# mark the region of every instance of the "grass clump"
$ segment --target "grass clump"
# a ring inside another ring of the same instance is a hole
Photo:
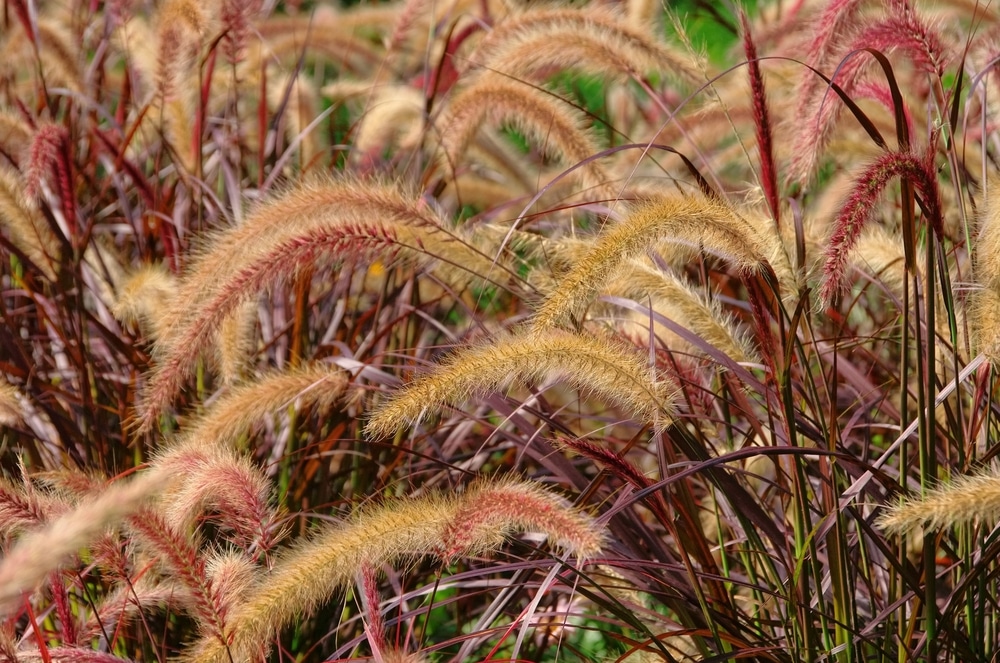
[[[665,14],[655,2],[537,5],[486,0],[403,0],[347,7],[279,2],[166,0],[148,17],[127,2],[70,3],[9,3],[0,34],[0,609],[0,659],[42,661],[564,661],[568,660],[989,661],[1000,647],[994,538],[1000,321],[997,213],[997,8],[903,0],[757,4],[742,10],[692,0]],[[691,45],[712,34],[712,60]]]

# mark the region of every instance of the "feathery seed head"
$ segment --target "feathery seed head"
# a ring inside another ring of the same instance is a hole
[[[242,60],[251,29],[251,22],[254,16],[260,9],[261,0],[222,0],[220,16],[223,27],[226,31],[225,44],[226,56],[230,63],[234,64]]]
[[[492,549],[509,533],[531,528],[546,532],[560,547],[582,558],[598,553],[604,544],[603,534],[592,520],[532,483],[507,480],[496,482],[484,482],[457,496],[432,495],[395,501],[363,510],[342,526],[331,527],[280,556],[271,572],[246,590],[245,598],[226,616],[229,645],[207,635],[184,658],[190,663],[224,663],[230,659],[245,660],[265,649],[278,630],[302,614],[309,614],[339,588],[345,586],[365,570],[428,554],[471,554]]]
[[[40,18],[33,22],[33,29],[25,30],[23,25],[16,27],[10,23],[5,26],[12,29],[5,30],[4,39],[0,44],[0,79],[15,79],[26,70],[22,64],[29,59],[37,62],[47,84],[51,86],[68,88],[79,93],[84,87],[79,38],[69,27],[65,18]],[[27,6],[27,3],[15,2],[14,6]]]
[[[823,11],[813,19],[811,30],[806,42],[808,55],[807,62],[814,66],[824,63],[835,48],[837,44],[843,40],[848,28],[855,20],[865,4],[864,0],[832,0],[824,6]],[[807,80],[816,80],[812,74],[807,74]]]
[[[23,409],[19,400],[19,394],[17,389],[11,384],[0,378],[0,426],[14,426],[21,422],[23,414]]]
[[[169,581],[153,581],[147,575],[120,584],[103,597],[80,630],[80,641],[87,642],[94,638],[102,636],[110,623],[121,629],[142,613],[165,605],[169,611],[182,611],[189,600],[186,589],[177,583]]]
[[[396,145],[399,149],[406,150],[415,147],[421,139],[424,131],[424,119],[426,103],[425,95],[420,89],[407,85],[381,85],[374,89],[368,99],[363,117],[356,134],[354,145],[360,154],[382,153],[388,145]]]
[[[15,159],[20,155],[28,150],[32,140],[32,128],[17,114],[10,109],[0,108],[0,151],[9,155]]]
[[[870,47],[886,52],[899,50],[905,53],[909,61],[916,69],[939,77],[943,76],[949,59],[951,45],[947,43],[941,32],[918,16],[911,8],[907,7],[904,11],[889,14],[883,19],[863,30],[860,36],[855,40],[855,44],[865,44]]]
[[[255,326],[257,319],[257,303],[251,299],[243,303],[223,319],[217,332],[216,357],[219,373],[226,384],[235,384],[242,380],[247,370],[253,349]]]
[[[670,425],[674,387],[664,379],[658,378],[637,349],[618,340],[551,329],[505,336],[460,350],[441,362],[428,373],[409,384],[379,406],[366,426],[366,432],[374,438],[384,438],[405,425],[415,423],[426,413],[446,405],[457,406],[471,396],[497,391],[513,384],[541,381],[556,376],[623,409],[640,422],[660,428]]]
[[[995,367],[1000,365],[1000,288],[992,283],[971,292],[966,302],[968,313],[968,318],[975,348],[987,358]]]
[[[162,22],[168,24],[179,24],[188,33],[193,36],[201,36],[207,31],[209,24],[209,17],[204,5],[196,0],[167,0],[162,6],[158,18],[158,23]]]
[[[52,521],[44,527],[21,537],[0,562],[0,611],[7,611],[23,591],[30,590],[43,581],[48,574],[57,569],[73,554],[96,539],[103,531],[137,510],[166,483],[165,477],[147,474],[127,483],[112,485],[97,497],[86,501]]]
[[[504,73],[516,78],[527,78],[541,82],[552,70],[571,68],[613,77],[631,76],[638,79],[652,72],[669,73],[690,84],[702,83],[700,70],[690,57],[657,40],[650,30],[630,25],[625,16],[604,7],[582,9],[557,9],[524,11],[503,20],[485,37],[467,60],[471,66]]]
[[[772,144],[771,127],[763,76],[757,54],[757,50],[750,29],[749,19],[742,9],[739,14],[744,51],[746,56],[750,83],[754,124],[760,157],[760,180],[767,199],[773,221],[778,224],[780,206],[777,177]]]
[[[16,174],[4,168],[0,168],[0,228],[10,240],[41,272],[49,281],[55,281],[61,253],[61,244],[33,202],[23,197],[23,183]]]
[[[182,78],[192,63],[194,51],[200,47],[200,39],[208,27],[208,16],[201,3],[196,0],[168,0],[161,7],[156,23],[158,38],[157,69],[157,87],[160,98],[164,100],[171,99],[183,82]]]
[[[215,552],[207,560],[205,564],[206,575],[217,596],[225,614],[232,611],[238,603],[244,599],[247,592],[254,583],[259,580],[259,568],[250,557],[241,551],[232,550],[221,552]]]
[[[533,529],[543,531],[558,546],[568,553],[582,559],[593,557],[604,547],[604,533],[590,517],[571,508],[564,500],[532,483],[507,480],[484,482],[474,485],[462,499],[463,505],[456,512],[444,533],[441,551],[442,558],[450,559],[458,555],[477,555],[487,552],[512,531]]]
[[[984,184],[985,194],[980,202],[977,222],[978,232],[974,246],[975,252],[975,272],[977,281],[985,286],[1000,286],[1000,176],[992,172]]]
[[[889,10],[886,16],[858,30],[845,30],[847,22],[854,19],[862,3],[851,0],[831,3],[824,15],[829,25],[822,29],[823,36],[812,43],[819,59],[810,63],[831,75],[835,67],[837,72],[834,82],[847,94],[854,96],[866,73],[875,61],[868,53],[857,52],[871,47],[888,56],[897,51],[903,52],[915,67],[940,78],[949,57],[950,46],[939,31],[915,14],[909,7],[896,11]],[[804,183],[811,178],[844,106],[813,72],[806,70],[803,84],[799,88],[799,112],[793,115],[797,121],[794,156],[789,167],[791,180]],[[848,61],[839,62],[839,56],[853,53]]]
[[[824,10],[816,20],[805,47],[809,53],[808,64],[830,76],[836,70],[835,82],[850,96],[861,81],[868,61],[864,54],[856,54],[846,62],[840,62],[841,55],[868,46],[855,40],[855,48],[849,48],[848,44],[857,31],[850,27],[858,22],[865,3],[861,0],[833,0],[827,4]],[[812,177],[823,149],[827,144],[831,130],[840,114],[841,105],[821,78],[809,69],[803,69],[797,92],[798,110],[791,116],[794,120],[794,149],[788,175],[790,181],[804,183]]]
[[[231,532],[230,539],[243,549],[259,548],[267,551],[275,543],[272,533],[276,530],[277,510],[270,505],[271,486],[265,475],[249,459],[221,446],[206,445],[200,453],[193,449],[183,454],[172,454],[170,464],[161,463],[155,466],[161,471],[176,471],[179,477],[172,487],[164,492],[161,499],[164,522],[176,531],[189,531],[202,514],[211,513],[222,529]]]
[[[752,271],[767,264],[767,252],[753,226],[722,201],[693,197],[676,196],[640,203],[621,221],[608,227],[596,240],[590,251],[577,262],[535,314],[533,322],[536,329],[565,325],[570,319],[578,318],[596,295],[627,261],[640,256],[658,241],[672,241],[694,246],[724,257],[742,271]]]
[[[323,364],[305,363],[287,371],[267,373],[256,380],[234,387],[203,413],[184,425],[180,440],[165,450],[163,462],[175,462],[168,458],[178,458],[189,449],[198,450],[205,446],[230,447],[241,437],[254,422],[296,402],[302,407],[311,406],[324,410],[340,401],[348,386],[347,374],[340,369]]]
[[[853,249],[865,225],[873,215],[883,191],[895,177],[902,177],[910,181],[924,202],[928,224],[938,237],[943,236],[943,223],[936,176],[931,159],[932,155],[921,157],[911,153],[889,152],[879,157],[864,170],[838,214],[826,254],[824,273],[825,280],[821,292],[822,301],[830,302],[845,285],[845,277],[849,254]]]
[[[226,663],[231,655],[234,660],[248,660],[263,649],[279,629],[301,615],[310,613],[338,589],[353,580],[359,570],[366,565],[377,567],[406,557],[427,554],[435,550],[442,539],[442,534],[454,512],[454,502],[437,496],[399,501],[363,511],[344,525],[331,527],[288,551],[277,559],[270,574],[262,578],[247,590],[245,597],[226,618],[231,641],[227,648],[215,638],[205,637],[189,651],[186,660],[192,663]]]
[[[202,629],[221,642],[225,642],[225,604],[206,571],[204,558],[200,555],[196,540],[189,534],[171,525],[161,513],[153,509],[146,508],[129,518],[129,527],[135,534],[139,543],[166,573],[175,578],[186,589],[190,602],[189,609],[198,620]]]
[[[427,663],[427,659],[419,653],[393,649],[382,652],[382,663]]]
[[[878,523],[881,528],[893,533],[907,534],[920,527],[935,529],[970,524],[986,524],[992,527],[1000,517],[1000,476],[995,468],[974,475],[959,477],[949,485],[939,487],[921,499],[909,499],[900,504],[892,506],[880,517]]]
[[[177,279],[161,264],[151,264],[138,268],[126,277],[117,292],[112,312],[120,321],[129,324],[140,322],[143,326],[143,332],[152,340],[157,340],[168,325],[167,313],[170,309],[171,299],[178,289]]]
[[[34,200],[40,195],[42,183],[48,173],[56,170],[60,152],[64,142],[69,138],[64,127],[51,123],[44,123],[37,128],[31,141],[24,178],[25,182],[24,195],[27,200]]]
[[[602,167],[591,158],[600,150],[584,123],[584,118],[573,106],[554,95],[526,83],[514,81],[496,74],[484,73],[453,96],[435,123],[441,137],[443,168],[447,173],[457,169],[463,155],[484,123],[490,125],[510,123],[569,164],[588,162],[581,170],[586,179],[585,186],[601,186],[610,179]]]
[[[980,287],[971,292],[966,303],[971,330],[979,351],[985,355],[995,367],[1000,365],[1000,177],[993,173],[984,184],[985,195],[979,207],[978,222],[978,234],[975,246],[975,259],[974,272]]]
[[[738,328],[732,317],[724,313],[716,301],[674,274],[654,269],[642,262],[632,261],[621,269],[618,275],[609,282],[604,292],[621,295],[643,303],[650,301],[652,309],[686,328],[737,362],[757,362],[759,359],[746,334]],[[622,322],[629,323],[628,328],[643,338],[649,334],[649,317],[632,311]],[[656,326],[656,335],[665,334],[662,338],[676,339],[676,335],[668,332],[660,326]],[[681,347],[689,348],[691,344],[677,339]],[[678,344],[667,342],[670,349],[678,349]],[[639,346],[646,346],[648,342],[641,342]]]
[[[850,259],[852,264],[870,274],[882,282],[891,293],[901,298],[905,282],[903,239],[901,234],[890,232],[877,224],[866,229],[860,237]]]
[[[305,268],[351,256],[388,259],[397,256],[424,264],[463,245],[447,231],[445,223],[418,198],[401,193],[396,186],[344,178],[337,180],[310,180],[259,206],[240,226],[218,233],[191,265],[182,281],[167,317],[173,323],[160,334],[155,353],[157,363],[140,407],[139,426],[146,430],[179,389],[191,368],[228,316],[258,292],[282,283]],[[479,263],[489,262],[481,256]]]
[[[21,486],[0,478],[0,537],[7,537],[25,530],[36,528],[68,508],[63,501],[33,489],[27,481]]]

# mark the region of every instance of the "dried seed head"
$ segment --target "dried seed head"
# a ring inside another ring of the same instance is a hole
[[[674,385],[654,374],[643,355],[632,346],[610,338],[571,333],[556,329],[547,329],[536,332],[497,337],[489,342],[462,349],[438,364],[426,375],[409,384],[378,407],[366,427],[366,432],[376,438],[387,437],[400,428],[416,422],[426,413],[446,405],[457,406],[471,396],[495,391],[516,383],[535,382],[554,376],[561,377],[583,391],[592,393],[623,409],[639,421],[660,428],[672,421]]]

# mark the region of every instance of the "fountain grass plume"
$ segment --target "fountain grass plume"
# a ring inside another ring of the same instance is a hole
[[[425,112],[426,100],[422,91],[409,85],[381,85],[372,89],[355,137],[355,146],[360,154],[385,150],[387,146],[409,149],[417,145],[422,137],[425,121]]]
[[[317,363],[304,363],[292,369],[267,373],[256,380],[232,388],[203,413],[184,423],[179,439],[165,446],[162,454],[156,462],[166,462],[190,449],[198,449],[208,446],[232,447],[254,422],[296,402],[322,409],[330,408],[342,398],[349,383],[347,374],[339,368]]]
[[[192,531],[201,519],[213,521],[229,540],[244,550],[268,551],[275,545],[281,532],[277,524],[279,511],[271,503],[271,484],[263,471],[248,458],[227,448],[208,444],[201,449],[188,449],[182,454],[173,454],[168,462],[159,462],[155,469],[176,474],[177,479],[161,494],[159,511],[166,525],[179,532]]]
[[[446,227],[445,223],[415,195],[403,193],[399,186],[344,177],[339,179],[311,179],[260,205],[240,226],[217,233],[193,260],[182,281],[166,318],[174,322],[163,330],[154,350],[156,364],[139,405],[137,421],[140,430],[147,430],[180,389],[195,362],[232,312],[263,290],[282,284],[304,270],[329,261],[350,257],[406,260],[421,265],[438,259],[470,271],[478,270],[487,275],[495,266],[491,259],[472,249]]]
[[[0,168],[0,228],[14,246],[24,254],[46,279],[54,282],[57,278],[58,261],[61,255],[61,244],[34,204],[23,196],[24,183],[16,174],[4,168]]]
[[[31,143],[32,127],[10,108],[0,108],[0,153],[7,155],[13,161],[18,161]]]
[[[205,563],[205,571],[210,581],[223,614],[228,614],[238,606],[239,602],[243,600],[252,586],[257,582],[264,569],[256,563],[255,559],[248,555],[242,550],[218,550],[212,552],[208,557]]]
[[[653,309],[686,328],[737,362],[756,362],[760,360],[746,334],[737,327],[732,315],[726,314],[715,300],[683,279],[672,273],[654,269],[640,261],[633,261],[623,267],[619,274],[610,281],[605,291],[611,294],[620,294],[643,303],[648,296],[653,298]]]
[[[502,335],[457,351],[437,364],[427,373],[404,387],[376,408],[365,429],[368,435],[378,439],[387,437],[402,427],[415,424],[428,413],[447,405],[458,406],[473,396],[497,391],[514,384],[560,378],[586,393],[592,394],[621,409],[640,422],[660,429],[670,424],[673,411],[674,385],[656,374],[637,348],[614,338],[574,333],[556,329]]]
[[[897,232],[893,232],[877,225],[868,228],[863,232],[850,256],[850,263],[877,279],[895,296],[902,299],[905,280],[903,237]],[[918,247],[917,252],[923,251],[923,247]]]
[[[979,286],[970,293],[966,304],[970,324],[977,348],[996,366],[1000,366],[1000,177],[994,173],[984,182],[984,196],[978,212],[978,233],[975,244],[975,254],[974,273]]]
[[[171,324],[167,317],[172,297],[177,293],[178,281],[163,264],[147,264],[134,270],[126,276],[115,294],[115,300],[111,310],[117,319],[126,324],[140,323],[144,335],[154,341],[162,336],[162,331]]]
[[[158,48],[157,55],[156,87],[161,101],[169,100],[177,93],[178,87],[182,85],[191,66],[194,54],[200,46],[200,38],[208,28],[209,16],[203,5],[195,0],[167,0],[160,7],[156,22]]]
[[[136,541],[146,550],[168,576],[174,579],[187,590],[188,608],[197,621],[201,631],[221,642],[225,643],[225,607],[212,580],[206,571],[205,558],[200,554],[198,539],[187,532],[171,525],[159,510],[145,508],[132,515],[127,521]]]
[[[225,384],[236,384],[242,381],[249,368],[250,361],[253,355],[257,316],[257,306],[255,301],[251,300],[242,303],[222,321],[216,334],[215,352],[216,366],[219,374]]]
[[[60,175],[60,168],[65,166],[62,160],[65,143],[68,139],[68,135],[64,127],[50,122],[40,124],[33,133],[29,149],[27,151],[27,162],[23,169],[23,179],[24,183],[23,194],[25,199],[29,201],[36,201],[41,195],[42,183],[46,180],[49,173]]]
[[[6,39],[0,43],[0,79],[15,79],[25,71],[23,64],[36,58],[47,85],[67,88],[77,93],[86,88],[79,40],[61,20],[44,18],[36,21],[34,27],[37,32],[37,43],[32,44],[35,35],[27,34],[20,26],[10,23],[5,35]],[[19,90],[26,102],[28,95],[34,96],[34,75],[26,81],[33,85]]]
[[[21,403],[18,389],[13,385],[0,378],[0,426],[14,426],[21,422],[24,414]]]
[[[639,204],[619,222],[609,226],[596,240],[591,250],[560,280],[555,290],[541,305],[531,321],[535,329],[565,325],[580,317],[584,310],[626,261],[642,255],[657,242],[667,240],[695,246],[726,258],[741,271],[751,272],[767,265],[767,247],[763,244],[754,228],[731,207],[722,201],[698,197],[672,196]]]
[[[934,25],[926,21],[910,7],[887,10],[886,16],[852,31],[843,31],[832,40],[844,49],[840,53],[824,49],[825,62],[813,62],[815,66],[831,75],[834,68],[838,69],[834,82],[848,95],[856,96],[856,89],[875,60],[867,53],[856,52],[869,48],[875,49],[887,56],[897,52],[903,53],[914,67],[940,81],[953,46]],[[790,180],[804,184],[810,180],[817,168],[844,105],[812,71],[805,71],[809,82],[800,87],[799,112],[793,115],[796,121],[793,157],[789,165]],[[858,3],[854,1],[838,1],[830,7],[843,6],[844,15],[853,18]],[[850,60],[839,62],[839,57],[852,53]],[[849,35],[849,41],[844,40],[843,34]]]
[[[235,66],[245,55],[245,50],[253,29],[252,20],[261,8],[261,0],[222,0],[219,15],[225,37],[224,49],[228,61]]]
[[[987,286],[1000,287],[1000,175],[992,173],[984,183],[982,200],[979,206],[976,241],[974,245],[975,257],[975,269],[978,282]]]
[[[120,628],[140,616],[140,613],[164,606],[170,611],[180,611],[189,600],[186,589],[176,581],[153,580],[146,576],[127,583],[118,584],[100,599],[81,626],[79,632],[81,641],[85,642],[102,635],[106,624],[115,624]]]
[[[463,494],[460,505],[455,510],[444,532],[438,553],[446,560],[462,555],[479,555],[488,553],[501,543],[504,538],[517,531],[541,531],[546,533],[553,544],[562,550],[580,559],[592,558],[604,546],[604,535],[596,527],[591,517],[573,508],[564,500],[532,482],[506,479],[476,482]]]
[[[991,528],[1000,517],[1000,476],[994,468],[981,473],[957,478],[950,484],[940,487],[919,499],[908,499],[899,504],[891,506],[878,518],[878,526],[889,532],[899,534],[911,533],[921,527],[935,529],[959,526],[963,524],[988,524]]]
[[[585,9],[553,9],[521,12],[500,22],[480,43],[468,59],[468,66],[503,72],[517,79],[527,78],[539,82],[544,81],[552,70],[572,69],[614,78],[629,77],[640,79],[651,73],[666,73],[692,85],[703,82],[698,65],[688,55],[656,40],[652,32],[630,25],[621,13],[605,8],[589,7]]]
[[[151,499],[175,489],[185,498],[174,506],[172,520],[187,524],[192,510],[209,503],[230,517],[226,524],[246,539],[258,545],[269,545],[273,517],[263,479],[244,462],[225,449],[261,412],[261,404],[274,408],[300,395],[307,395],[312,402],[333,402],[343,394],[347,382],[341,371],[307,366],[289,375],[277,375],[259,384],[242,387],[221,402],[218,411],[205,414],[180,441],[156,458],[149,469],[131,481],[113,484],[97,495],[61,509],[62,513],[22,536],[0,563],[0,606],[7,610],[21,592],[32,589],[52,571],[59,568],[77,551],[93,542],[104,531],[142,508]],[[20,519],[41,519],[40,503],[13,499],[19,493],[12,491],[6,506],[21,513]],[[152,532],[162,540],[165,532],[177,530],[168,518]],[[206,439],[203,435],[217,434],[217,439]],[[193,479],[200,488],[189,485]],[[156,514],[161,520],[169,516]]]
[[[526,529],[541,531],[566,552],[582,559],[594,555],[603,547],[604,533],[590,518],[568,506],[563,499],[532,484],[508,480],[477,484],[458,496],[432,495],[411,499],[394,500],[377,507],[365,509],[343,525],[325,528],[311,539],[292,548],[276,560],[272,572],[247,589],[245,597],[227,616],[227,643],[205,635],[181,659],[187,663],[225,663],[230,660],[251,660],[265,652],[277,632],[300,616],[311,613],[335,592],[352,582],[360,571],[424,555],[452,556],[481,554],[491,551],[511,533]]]
[[[99,495],[77,505],[43,526],[26,534],[19,539],[0,562],[0,612],[7,613],[23,592],[33,590],[53,571],[58,569],[70,559],[72,555],[91,542],[103,532],[142,507],[145,502],[158,493],[165,482],[165,477],[146,474],[132,481],[111,485]]]
[[[586,162],[582,170],[585,186],[601,186],[610,179],[602,166],[591,158],[600,151],[593,137],[587,128],[582,114],[569,103],[548,91],[492,73],[486,73],[475,78],[473,83],[463,88],[454,95],[434,123],[440,136],[444,172],[450,172],[458,168],[468,147],[484,124],[491,126],[510,123],[542,146],[545,152],[555,155],[570,165]]]
[[[53,498],[33,489],[27,480],[22,488],[10,481],[0,478],[0,536],[4,538],[37,528],[69,506],[57,498]]]
[[[942,210],[933,161],[933,153],[921,156],[911,153],[887,152],[869,165],[857,179],[853,188],[835,220],[833,230],[826,253],[824,268],[824,281],[820,294],[823,302],[830,302],[846,285],[845,277],[850,255],[862,231],[875,212],[883,191],[894,178],[899,177],[909,180],[923,200],[927,223],[939,239],[943,236]]]
[[[60,647],[47,647],[43,654],[41,650],[18,650],[15,657],[9,660],[15,660],[19,663],[132,663],[129,659],[120,658],[112,654],[82,647],[58,646]]]
[[[746,56],[752,103],[752,112],[760,160],[760,182],[769,206],[774,223],[780,227],[779,221],[780,203],[772,137],[772,126],[769,114],[763,76],[758,58],[756,45],[751,33],[749,20],[745,11],[741,10],[739,14],[740,28],[744,51]]]
[[[269,504],[270,486],[263,474],[249,460],[235,453],[235,445],[255,421],[293,403],[324,409],[334,406],[343,396],[349,383],[343,370],[319,364],[303,364],[287,371],[270,373],[253,382],[234,387],[203,413],[184,425],[180,435],[154,457],[149,472],[178,477],[163,494],[164,516],[172,527],[187,529],[193,524],[194,518],[206,510],[219,514],[220,528],[231,531],[233,540],[247,547],[266,551],[272,547],[281,534],[275,526],[277,511]]]
[[[428,659],[418,652],[409,652],[393,649],[389,649],[381,654],[383,663],[427,663]]]

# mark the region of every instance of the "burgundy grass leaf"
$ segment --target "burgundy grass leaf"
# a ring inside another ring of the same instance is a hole
[[[26,0],[10,0],[10,5],[12,5],[15,13],[32,46],[37,47],[37,28],[33,20]]]
[[[858,177],[857,182],[840,211],[834,223],[834,231],[830,239],[824,267],[824,282],[821,292],[822,301],[830,302],[845,285],[844,280],[849,254],[855,245],[864,227],[873,215],[882,192],[894,178],[899,177],[910,181],[921,198],[923,212],[932,229],[939,238],[944,234],[940,200],[933,162],[933,152],[924,157],[911,153],[889,152],[879,157]]]
[[[870,99],[878,103],[891,112],[895,112],[892,92],[887,85],[873,81],[865,81],[856,86],[854,93],[856,99]],[[915,127],[912,115],[907,104],[904,102],[901,110],[906,123],[907,135],[911,136],[915,135]]]
[[[761,184],[775,223],[780,229],[779,212],[779,196],[773,148],[772,133],[763,78],[757,54],[757,50],[751,34],[749,21],[745,12],[740,11],[740,20],[744,51],[746,56],[751,90],[753,118],[761,163]]]

